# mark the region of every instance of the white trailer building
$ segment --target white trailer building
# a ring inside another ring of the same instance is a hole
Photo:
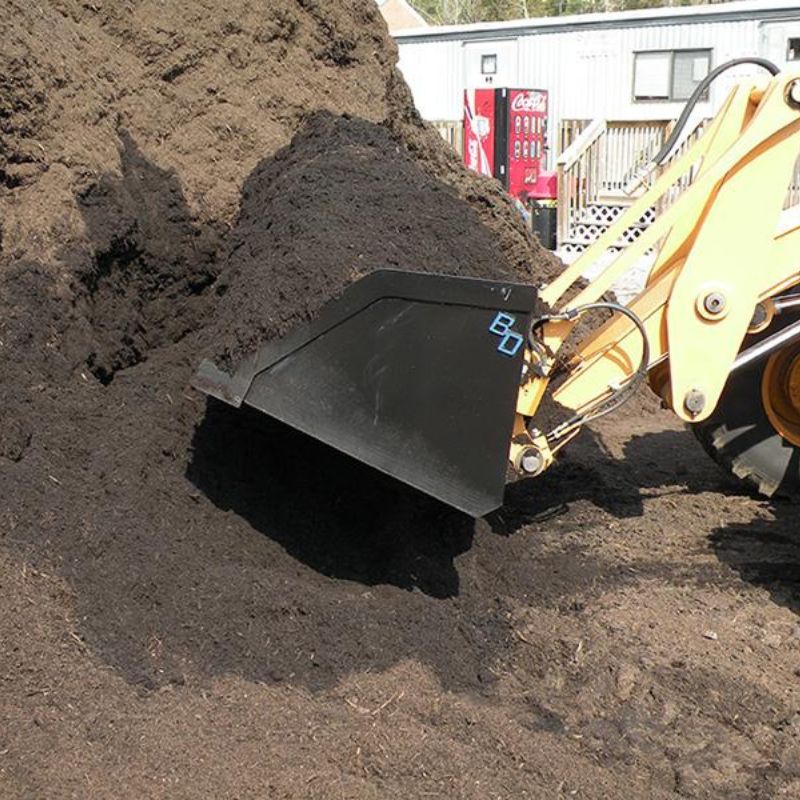
[[[483,87],[545,89],[549,94],[548,126],[550,147],[545,168],[558,171],[558,246],[563,255],[578,252],[595,239],[632,199],[627,187],[660,147],[689,96],[712,68],[732,59],[747,56],[765,57],[781,67],[800,68],[800,2],[789,0],[748,0],[718,4],[415,29],[396,32],[401,67],[422,117],[435,122],[455,146],[459,148],[464,90]],[[727,71],[713,83],[705,101],[699,103],[685,133],[698,136],[704,120],[714,115],[736,79],[762,70],[746,64]],[[800,195],[800,174],[792,188],[794,195]]]
[[[425,119],[439,121],[461,120],[463,89],[487,86],[547,89],[550,94],[550,131],[557,132],[563,119],[673,120],[696,85],[710,69],[730,59],[748,55],[764,56],[782,66],[794,63],[800,69],[800,3],[789,0],[750,0],[701,6],[656,8],[646,10],[403,30],[394,34],[400,51],[400,67],[412,91],[418,109]],[[698,114],[710,116],[737,77],[755,68],[743,67],[720,78],[712,88],[707,102],[699,106]]]

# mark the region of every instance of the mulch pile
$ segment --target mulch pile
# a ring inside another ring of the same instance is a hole
[[[372,0],[345,0],[323,6],[307,0],[280,0],[266,3],[3,3],[0,64],[0,484],[7,542],[35,566],[65,578],[76,592],[64,605],[81,620],[81,637],[130,683],[150,689],[204,674],[230,670],[269,682],[300,674],[313,686],[326,685],[361,661],[364,629],[384,630],[374,658],[392,664],[403,650],[428,646],[450,683],[483,682],[482,652],[507,635],[495,608],[480,609],[468,647],[456,647],[441,631],[459,625],[450,608],[439,607],[439,627],[419,607],[426,595],[401,593],[389,603],[397,625],[330,598],[328,575],[419,588],[436,597],[453,593],[452,553],[470,540],[465,519],[266,420],[216,407],[188,387],[193,371],[204,355],[232,363],[263,339],[284,333],[361,275],[380,266],[533,281],[554,274],[555,262],[532,241],[496,184],[468,175],[434,132],[422,125],[394,66],[396,55]],[[4,673],[22,674],[63,654],[33,652],[27,634],[6,614],[3,639],[20,642],[2,655]],[[269,656],[262,643],[286,634],[295,609],[310,623],[292,626],[293,649]],[[419,546],[430,563],[408,568],[404,554]],[[5,607],[14,606],[15,582],[2,584]],[[313,567],[299,568],[285,548]],[[317,659],[294,663],[312,649]]]
[[[386,266],[533,281],[548,280],[558,266],[531,241],[498,185],[468,174],[434,132],[421,125],[395,67],[396,54],[373,0],[192,0],[0,0],[0,726],[0,797],[151,798],[512,797],[748,798],[800,797],[796,515],[735,493],[686,433],[644,413],[608,418],[602,441],[587,431],[545,476],[513,485],[503,511],[476,522],[260,415],[211,403],[189,386],[203,356],[229,366],[261,340],[283,334],[368,270]]]
[[[214,288],[214,340],[223,362],[234,365],[247,351],[311,318],[326,300],[338,296],[346,285],[374,269],[388,268],[510,280],[531,280],[529,266],[510,263],[499,253],[498,236],[482,222],[479,212],[417,159],[389,129],[357,118],[321,112],[309,117],[289,146],[259,164],[244,183],[238,220],[226,243],[223,272]],[[539,258],[550,269],[552,260]]]

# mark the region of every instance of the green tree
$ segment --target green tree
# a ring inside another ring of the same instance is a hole
[[[710,0],[410,0],[411,4],[432,24],[461,24],[482,21],[491,21],[609,11],[630,10],[666,6],[696,5]],[[725,2],[728,0],[716,0],[716,2]]]

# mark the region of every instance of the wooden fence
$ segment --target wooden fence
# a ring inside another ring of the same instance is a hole
[[[436,129],[445,141],[447,141],[456,151],[460,156],[463,152],[463,123],[460,121],[445,121],[439,120],[431,123]]]

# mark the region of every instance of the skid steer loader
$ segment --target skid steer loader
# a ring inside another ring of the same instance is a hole
[[[699,84],[649,174],[657,176],[628,209],[582,256],[546,287],[396,271],[376,271],[353,284],[309,323],[279,340],[266,343],[228,375],[206,360],[193,379],[197,389],[234,406],[250,405],[469,514],[479,517],[501,505],[508,467],[532,477],[549,468],[559,450],[586,425],[620,407],[645,381],[679,417],[691,425],[710,454],[729,471],[754,483],[762,493],[800,493],[800,312],[800,296],[791,290],[800,283],[800,211],[783,206],[800,148],[800,72],[780,72],[770,61],[737,58],[715,69]],[[722,71],[748,61],[770,73],[739,81],[697,142],[665,165],[694,106]],[[626,305],[604,299],[611,285],[648,251],[656,256],[643,290]],[[652,224],[582,289],[579,278],[614,246],[620,235],[651,209],[663,209]],[[596,311],[604,312],[596,326],[565,355],[564,343],[580,319]],[[667,205],[675,186],[692,180],[675,202]]]

